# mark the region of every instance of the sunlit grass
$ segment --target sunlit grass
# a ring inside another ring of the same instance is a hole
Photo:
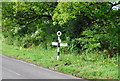
[[[55,70],[69,74],[79,77],[90,79],[117,79],[118,77],[118,67],[117,60],[115,58],[111,58],[103,59],[103,56],[98,55],[94,54],[89,54],[88,56],[84,55],[77,55],[65,54],[61,54],[59,61],[56,60],[56,56],[57,54],[56,49],[46,49],[48,50],[39,47],[29,48],[30,49],[21,48],[4,44],[3,43],[3,48],[2,50],[3,54],[15,57],[15,58],[30,62],[50,69]]]
[[[2,31],[0,29],[0,49],[2,49]],[[1,50],[0,52],[1,54]]]

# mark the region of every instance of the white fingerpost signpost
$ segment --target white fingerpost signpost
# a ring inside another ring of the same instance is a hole
[[[59,60],[60,52],[60,46],[68,46],[68,44],[66,43],[61,43],[61,41],[60,37],[62,34],[59,30],[57,33],[58,38],[58,42],[52,42],[52,45],[56,45],[58,47],[57,50],[57,60]]]

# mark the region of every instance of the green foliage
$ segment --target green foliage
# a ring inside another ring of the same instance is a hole
[[[119,28],[119,24],[118,22],[120,19],[117,14],[119,13],[119,10],[115,11],[114,12],[111,8],[111,4],[107,3],[89,2],[74,2],[62,3],[63,2],[59,3],[57,7],[56,12],[53,16],[53,20],[57,23],[60,24],[62,30],[66,32],[67,36],[68,34],[71,40],[72,39],[71,43],[70,41],[71,46],[70,44],[71,49],[68,48],[69,50],[76,50],[76,49],[81,51],[85,51],[89,52],[95,50],[104,51],[102,50],[107,50],[108,52],[108,54],[116,54],[118,47],[118,40],[119,36],[118,34]],[[73,45],[73,40],[75,44]],[[76,47],[77,48],[72,48],[74,47],[72,46]],[[68,14],[67,16],[65,15]]]
[[[98,31],[92,30],[94,31],[88,30],[85,31],[81,34],[85,36],[86,37],[82,37],[75,40],[78,40],[83,48],[82,47],[83,50],[88,49],[85,51],[92,51],[92,50],[100,47],[100,43],[99,40],[101,36],[99,35],[101,34],[94,34]]]
[[[45,2],[47,3],[39,2],[41,3],[35,2],[31,2],[33,3],[27,2],[3,2],[2,5],[2,22],[4,41],[9,44],[14,45],[16,45],[20,47],[24,47],[28,48],[34,46],[41,46],[45,48],[47,48],[51,47],[51,42],[56,41],[57,41],[57,37],[56,33],[59,29],[62,33],[61,37],[62,41],[67,43],[70,45],[67,47],[62,47],[63,52],[67,53],[71,53],[76,52],[81,54],[81,53],[86,51],[87,53],[94,51],[104,52],[108,55],[113,54],[117,54],[118,50],[117,52],[119,41],[118,43],[120,28],[120,23],[119,25],[120,19],[120,10],[112,10],[112,6],[119,4],[120,2],[116,3],[113,5],[109,2],[101,2],[103,3],[97,2]]]
[[[52,12],[56,4],[57,3],[40,3],[18,2],[14,3],[16,2],[13,2],[9,3],[3,3],[3,32],[4,38],[9,40],[10,38],[11,45],[12,43],[11,41],[13,41],[13,43],[17,43],[17,41],[19,45],[17,46],[28,47],[29,47],[33,45],[38,45],[43,42],[44,42],[45,46],[44,46],[46,49],[47,45],[48,39],[50,43],[52,39],[51,37],[50,39],[50,35],[55,31],[52,31],[53,27],[51,22],[52,20],[52,14],[53,14]]]

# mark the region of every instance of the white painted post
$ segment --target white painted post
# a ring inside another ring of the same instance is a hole
[[[60,37],[62,33],[59,31],[57,33],[58,38],[58,42],[57,55],[57,60],[59,60],[60,54],[60,45],[61,41]]]
[[[61,41],[60,37],[62,33],[59,31],[57,33],[58,38],[58,42],[52,42],[52,45],[56,45],[58,47],[57,50],[57,60],[59,60],[60,54],[60,46],[67,46],[67,43],[61,43]]]

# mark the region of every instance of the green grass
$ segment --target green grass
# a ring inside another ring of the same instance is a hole
[[[92,79],[118,79],[118,66],[117,62],[115,58],[111,58],[103,59],[103,56],[98,55],[94,54],[82,55],[66,54],[61,54],[59,61],[56,60],[56,49],[50,49],[46,50],[42,48],[38,47],[31,48],[27,49],[17,47],[9,45],[3,44],[3,46],[2,53],[6,55],[13,56],[15,58],[22,60],[42,66],[50,69],[55,70],[68,74],[83,78]]]
[[[0,49],[2,49],[2,30],[0,30]],[[0,50],[0,52],[1,52],[1,51]]]

